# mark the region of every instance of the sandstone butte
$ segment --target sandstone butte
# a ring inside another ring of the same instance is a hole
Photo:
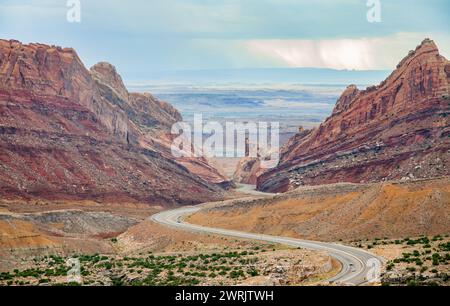
[[[404,180],[449,176],[450,136],[449,120],[450,100],[450,62],[439,54],[436,44],[432,40],[426,39],[415,50],[410,52],[400,63],[392,74],[379,85],[360,90],[354,85],[349,86],[339,99],[331,116],[317,128],[299,133],[295,136],[283,147],[279,166],[262,174],[257,179],[258,189],[263,191],[284,192],[305,185],[317,185],[343,182],[356,183],[366,183],[395,180]]]
[[[0,40],[0,195],[5,198],[45,199],[54,200],[87,200],[140,202],[159,205],[193,204],[222,198],[223,187],[229,186],[227,179],[204,159],[190,159],[174,160],[170,153],[170,126],[181,119],[179,112],[169,104],[158,100],[150,94],[129,93],[116,69],[108,63],[100,63],[87,70],[73,49],[37,44],[26,45],[14,40]]]

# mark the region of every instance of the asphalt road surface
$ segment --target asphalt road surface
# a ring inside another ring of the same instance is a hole
[[[352,285],[354,286],[367,284],[377,279],[382,263],[381,259],[370,253],[363,250],[339,244],[310,241],[291,238],[252,233],[216,228],[211,228],[187,223],[183,220],[187,217],[203,209],[202,205],[191,207],[185,207],[173,210],[161,212],[152,216],[151,220],[157,223],[177,229],[198,233],[214,234],[231,237],[260,241],[298,247],[311,250],[324,251],[328,252],[330,255],[341,263],[342,267],[341,271],[335,276],[328,280],[330,283],[334,283],[340,285]]]

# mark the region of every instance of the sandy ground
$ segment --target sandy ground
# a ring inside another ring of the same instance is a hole
[[[0,272],[6,272],[15,269],[21,270],[35,267],[35,259],[53,255],[65,257],[81,254],[89,255],[100,254],[120,258],[124,256],[147,256],[151,254],[162,256],[189,256],[197,254],[209,254],[259,249],[264,250],[258,269],[264,271],[263,275],[232,281],[236,285],[252,284],[256,285],[309,284],[320,282],[339,271],[340,266],[327,255],[305,250],[290,249],[283,246],[211,235],[197,234],[174,230],[149,221],[148,217],[162,209],[161,207],[150,207],[145,205],[86,202],[61,202],[2,200],[0,204]],[[261,194],[255,193],[250,186],[241,186],[229,193],[229,198],[239,198],[245,196],[250,200]],[[203,284],[226,284],[228,279],[217,277],[203,280]]]

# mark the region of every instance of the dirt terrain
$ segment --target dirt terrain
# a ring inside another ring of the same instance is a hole
[[[289,248],[283,246],[213,235],[197,234],[176,230],[153,223],[148,217],[164,208],[132,203],[108,204],[90,201],[45,201],[1,200],[0,208],[0,285],[49,285],[68,284],[69,259],[76,258],[81,261],[82,285],[268,285],[302,285],[321,284],[340,270],[340,264],[325,253]],[[228,198],[244,198],[250,201],[256,197],[260,197],[259,193],[249,194],[248,186],[229,192]],[[230,199],[222,205],[227,205],[236,200]]]
[[[28,200],[18,199],[14,200],[0,199],[0,270],[7,270],[23,266],[31,259],[37,256],[55,255],[60,256],[69,256],[75,254],[134,254],[140,252],[153,252],[168,253],[219,250],[227,248],[254,247],[253,243],[218,237],[211,237],[181,232],[177,232],[146,220],[152,215],[162,210],[163,207],[131,202],[107,203],[100,201],[70,201],[66,200],[54,201],[32,199]],[[231,191],[228,197],[240,197],[239,192]]]
[[[65,283],[67,279],[67,261],[74,257],[82,259],[83,285],[156,285],[179,284],[202,285],[299,285],[320,284],[339,270],[339,265],[324,253],[286,248],[281,246],[212,235],[197,234],[176,230],[153,223],[147,218],[163,208],[136,204],[106,204],[88,201],[81,202],[11,201],[2,200],[0,204],[0,272],[0,284],[7,285],[39,284],[44,285]],[[345,184],[303,188],[281,195],[243,194],[246,186],[229,193],[229,197],[237,197],[219,204],[211,204],[209,209],[189,218],[189,222],[218,227],[327,241],[338,241],[372,250],[392,262],[402,255],[394,241],[402,238],[404,251],[409,251],[406,237],[417,237],[423,234],[434,235],[449,232],[449,178],[436,180],[363,185]],[[431,246],[443,261],[437,266],[429,267],[427,282],[445,283],[446,255],[437,242]],[[422,279],[411,278],[412,267],[400,265],[396,266],[397,274],[384,276],[383,282],[395,284],[405,284]],[[210,259],[226,260],[218,269]],[[380,241],[378,237],[390,237],[392,243]],[[396,282],[400,273],[402,282]]]
[[[228,229],[234,229],[243,231],[323,241],[332,241],[386,237],[399,238],[407,236],[436,235],[449,232],[450,228],[450,178],[432,180],[426,180],[411,182],[390,182],[374,184],[337,184],[312,187],[303,187],[291,192],[273,198],[241,200],[233,201],[229,204],[204,210],[190,217],[187,221],[191,223]]]
[[[81,261],[82,285],[302,285],[317,284],[339,272],[340,265],[325,253],[296,249],[270,244],[210,235],[197,234],[174,230],[154,223],[148,220],[149,216],[162,208],[135,205],[131,204],[122,206],[114,205],[104,206],[89,202],[57,203],[35,203],[3,202],[0,213],[0,285],[57,285],[71,283],[67,276],[71,267],[69,263],[74,258]]]

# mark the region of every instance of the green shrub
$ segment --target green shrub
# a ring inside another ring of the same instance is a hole
[[[443,251],[448,252],[450,252],[450,242],[445,243],[439,244],[439,248]]]
[[[50,282],[50,279],[40,279],[39,282],[39,284],[46,284]]]
[[[241,270],[235,270],[230,272],[230,276],[232,279],[236,279],[241,277],[245,277],[244,272]]]
[[[254,277],[259,276],[259,272],[255,269],[254,268],[250,269],[247,273],[252,277]]]

